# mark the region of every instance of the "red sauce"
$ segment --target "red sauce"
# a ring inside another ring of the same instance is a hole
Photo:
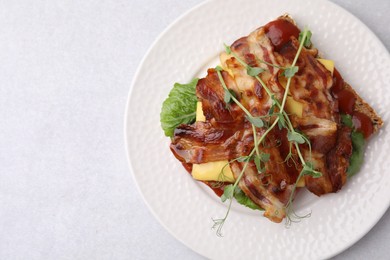
[[[278,52],[283,46],[285,44],[290,41],[291,37],[292,36],[293,36],[298,39],[300,31],[295,25],[286,20],[282,19],[278,19],[276,20],[271,22],[266,25],[265,26],[265,31],[267,36],[270,40],[274,47],[274,50]]]
[[[333,77],[333,85],[331,90],[334,95],[341,91],[344,87],[344,81],[340,74],[336,68],[334,68]]]
[[[356,100],[356,98],[354,94],[350,91],[345,89],[337,93],[337,97],[339,105],[339,108],[340,112],[352,115],[352,113],[353,113]]]
[[[223,195],[224,191],[224,189],[225,185],[221,185],[221,186],[216,188],[212,186],[212,183],[208,182],[203,182],[211,188],[218,197],[221,197]]]
[[[363,134],[366,139],[372,134],[374,129],[373,128],[372,122],[370,117],[367,116],[367,115],[360,112],[355,112],[352,117],[352,119],[355,129]]]
[[[355,95],[350,91],[344,88],[345,83],[338,70],[334,67],[333,78],[333,85],[331,89],[333,96],[337,98],[339,106],[339,112],[352,115],[352,119],[355,129],[363,134],[366,139],[373,133],[373,125],[370,117],[360,112],[354,112],[354,108],[356,100]]]

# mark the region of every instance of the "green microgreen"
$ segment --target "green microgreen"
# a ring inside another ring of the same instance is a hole
[[[306,175],[310,176],[314,178],[318,178],[322,176],[321,172],[315,170],[312,163],[310,162],[305,162],[307,163],[303,166],[302,171],[303,176]]]
[[[260,117],[246,116],[247,120],[256,127],[260,128],[264,126],[264,122],[263,121]]]
[[[252,67],[248,66],[247,69],[247,73],[248,75],[253,77],[257,76],[261,73],[265,71],[266,70],[260,67]]]
[[[293,67],[289,67],[284,70],[282,74],[283,75],[287,78],[291,78],[298,72],[299,68],[298,66],[291,66]]]
[[[225,90],[224,93],[224,102],[227,104],[229,104],[233,102],[233,101],[232,97],[237,98],[237,96],[235,92],[233,91],[235,90],[229,89],[227,90]]]
[[[304,139],[303,135],[295,131],[288,131],[287,137],[288,139],[288,141],[293,142],[297,142],[295,143],[301,144],[305,143],[305,139]]]
[[[258,172],[260,173],[264,171],[266,169],[262,166],[261,161],[259,156],[258,158],[257,154],[254,158],[254,162]]]
[[[260,156],[260,160],[264,162],[268,162],[270,158],[270,154],[266,153],[262,153]]]
[[[254,158],[254,162],[258,172],[260,173],[264,173],[266,171],[266,167],[265,163],[269,161],[270,157],[270,154],[266,153],[260,153],[259,157],[258,155],[255,155]]]
[[[278,126],[280,130],[284,128],[286,128],[286,121],[285,117],[282,113],[278,113],[277,115],[278,119]]]
[[[233,199],[232,200],[232,195],[230,198],[230,191],[228,191],[226,196],[229,201],[228,209],[224,217],[220,219],[213,219],[214,224],[212,227],[212,229],[216,229],[216,232],[217,236],[222,236],[222,229],[224,224],[226,220],[229,215]],[[234,196],[234,191],[238,185],[239,181],[242,177],[249,163],[249,161],[246,161],[239,175],[234,184],[233,183],[231,188],[228,188],[233,190],[233,194]],[[251,157],[254,153],[254,148],[248,156],[249,157]]]
[[[301,42],[303,38],[304,32],[307,31],[307,33],[304,41],[304,45],[307,49],[308,48],[311,46],[311,40],[312,32],[306,28],[305,29],[303,32],[300,32],[299,37],[299,41]]]
[[[224,43],[225,51],[229,56],[232,52],[231,49],[231,47],[225,44]]]
[[[234,191],[234,185],[232,184],[228,185],[227,184],[224,188],[224,192],[222,196],[221,197],[221,201],[224,202],[228,199],[231,199],[233,197]]]
[[[256,59],[258,62],[263,63],[272,67],[278,68],[279,69],[283,69],[284,71],[285,67],[279,66],[278,65],[267,62],[256,57]]]

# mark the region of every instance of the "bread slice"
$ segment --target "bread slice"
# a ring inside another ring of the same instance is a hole
[[[371,106],[361,98],[357,92],[347,83],[344,83],[344,88],[351,92],[355,95],[356,100],[354,108],[354,112],[358,112],[362,113],[366,115],[370,118],[373,125],[373,133],[375,133],[381,128],[383,124],[383,120],[381,118]]]

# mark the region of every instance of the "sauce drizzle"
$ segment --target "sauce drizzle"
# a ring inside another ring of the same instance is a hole
[[[288,21],[284,19],[278,19],[276,20],[271,22],[265,25],[265,32],[267,36],[270,40],[273,46],[275,51],[279,52],[279,51],[286,43],[290,41],[291,37],[293,36],[298,39],[300,31],[295,25]]]

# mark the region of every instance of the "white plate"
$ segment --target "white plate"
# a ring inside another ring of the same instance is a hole
[[[390,76],[390,60],[388,52],[371,31],[355,17],[334,4],[324,1],[279,1],[255,0],[241,1],[238,5],[236,0],[206,2],[186,13],[165,31],[154,44],[144,59],[134,79],[127,106],[125,137],[130,167],[140,191],[149,207],[159,221],[179,240],[197,252],[207,257],[223,259],[230,258],[241,259],[270,258],[328,258],[347,248],[367,233],[385,212],[390,202],[390,177],[387,173],[389,138],[387,125],[368,143],[364,164],[360,172],[347,183],[340,192],[318,198],[308,193],[300,194],[297,204],[298,213],[312,212],[311,216],[287,229],[285,225],[272,223],[257,212],[235,205],[224,227],[224,238],[217,237],[212,229],[212,218],[222,217],[227,209],[210,190],[192,179],[169,150],[169,138],[165,137],[160,127],[159,116],[161,105],[175,82],[186,83],[196,76],[205,74],[206,69],[223,49],[222,43],[231,44],[233,40],[246,35],[256,28],[286,12],[290,13],[301,27],[307,24],[313,33],[312,41],[327,57],[333,59],[343,76],[377,111],[387,123],[389,118],[390,92],[385,90]]]

